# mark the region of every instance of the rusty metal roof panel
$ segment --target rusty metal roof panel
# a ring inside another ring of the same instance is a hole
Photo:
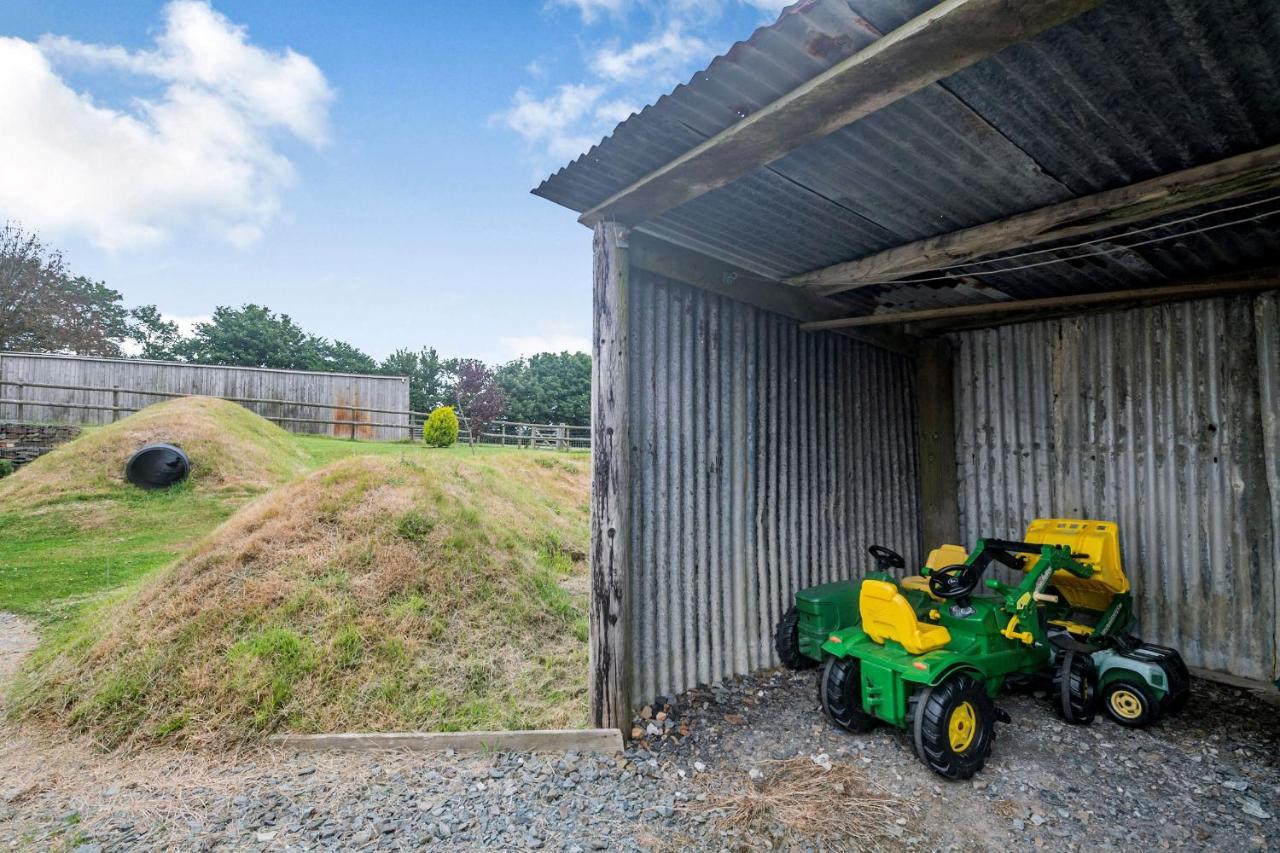
[[[1112,0],[1078,18],[922,90],[771,164],[642,225],[642,229],[770,277],[782,277],[863,256],[897,245],[1280,142],[1280,111],[1273,106],[1280,70],[1280,4],[1232,0]],[[793,6],[671,93],[619,125],[611,136],[544,182],[535,192],[576,210],[587,210],[932,6],[929,0],[811,0]],[[1185,241],[989,277],[947,297],[933,296],[944,304],[994,288],[1022,297],[1154,284],[1277,257],[1274,230],[1221,230]],[[847,297],[851,305],[927,304],[931,293],[886,295],[906,284]]]

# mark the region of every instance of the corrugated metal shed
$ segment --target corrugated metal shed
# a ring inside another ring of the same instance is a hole
[[[167,398],[127,393],[128,389],[233,398],[289,401],[293,404],[269,403],[245,403],[245,407],[267,418],[326,420],[341,424],[308,424],[298,420],[280,420],[278,425],[293,432],[329,434],[347,438],[351,433],[352,411],[333,406],[369,407],[402,414],[355,413],[356,437],[398,441],[409,436],[409,381],[396,377],[202,365],[134,359],[116,359],[46,354],[0,353],[0,398],[11,398],[20,382],[86,387],[104,390],[25,388],[26,400],[55,404],[40,406],[33,402],[0,404],[0,419],[34,419],[79,424],[104,424],[113,421],[112,411],[71,408],[57,403],[123,407],[136,410]],[[115,394],[111,388],[120,388],[126,391]]]
[[[791,7],[536,188],[535,193],[584,213],[643,179],[641,187],[588,216],[597,233],[597,344],[626,382],[626,407],[613,406],[620,388],[599,382],[593,395],[610,435],[631,435],[627,463],[596,466],[597,492],[612,500],[626,481],[628,545],[596,580],[628,576],[626,619],[611,610],[624,596],[600,583],[591,627],[608,662],[621,625],[629,630],[630,687],[637,700],[772,663],[767,631],[793,588],[864,569],[859,550],[878,539],[917,560],[921,534],[1018,537],[1035,516],[1099,517],[1119,521],[1145,637],[1181,647],[1191,664],[1261,680],[1277,677],[1280,545],[1280,315],[1276,296],[1236,297],[961,333],[955,314],[894,328],[896,352],[948,322],[960,349],[953,371],[932,343],[916,363],[829,336],[806,338],[789,320],[631,269],[631,285],[612,260],[625,254],[624,224],[673,245],[645,256],[646,266],[711,291],[807,319],[1138,289],[1257,269],[1240,288],[1270,288],[1280,255],[1280,193],[1275,180],[1280,70],[1280,4],[1240,0],[1110,0],[990,56],[975,30],[1001,23],[1010,39],[1025,31],[1008,22],[1049,5],[976,3],[969,25],[946,25],[953,3],[938,12],[937,41],[901,48],[925,23],[872,54],[919,62],[893,75],[866,59],[796,90],[934,5],[933,0],[807,0]],[[926,269],[958,250],[966,263],[841,293],[835,305],[780,280],[901,247],[902,269]],[[990,227],[923,254],[909,243],[981,225]],[[984,58],[922,89],[912,87],[953,67],[951,47]],[[604,501],[592,533],[601,544],[617,531]],[[850,122],[815,141],[830,106]],[[1171,183],[1194,195],[1198,207],[1166,204]],[[954,437],[950,406],[915,396],[924,387],[946,399],[954,378]],[[1215,172],[1220,184],[1187,182],[1188,168]],[[1026,229],[1008,229],[1005,218],[1033,211]],[[734,126],[742,127],[684,160],[676,159]],[[751,163],[778,158],[741,175],[732,158]],[[1056,244],[1035,242],[1047,234],[1077,234]],[[1109,189],[1109,198],[1055,207]],[[1254,163],[1245,182],[1240,173],[1238,154]],[[758,121],[737,124],[783,98]],[[1161,190],[1132,185],[1159,176]]]
[[[979,536],[1019,537],[1030,519],[1037,517],[1099,518],[1119,522],[1125,568],[1133,583],[1143,637],[1179,648],[1191,665],[1269,681],[1280,677],[1277,649],[1280,549],[1280,461],[1280,300],[1272,294],[1200,301],[956,334],[956,431],[962,535],[967,543]]]
[[[876,542],[900,551],[912,566],[919,556],[913,371],[910,360],[833,334],[802,334],[793,321],[635,269],[631,276],[632,420],[630,647],[633,697],[644,701],[778,663],[772,645],[773,628],[799,588],[862,574],[867,546]]]
[[[1115,0],[962,71],[640,226],[641,230],[773,278],[794,275],[910,242],[1280,142],[1280,111],[1273,109],[1280,73],[1280,4],[1236,0]],[[925,0],[812,0],[791,6],[776,22],[734,46],[691,80],[619,125],[612,135],[544,182],[535,192],[577,211],[588,209],[857,51],[933,4]],[[1280,255],[1280,235],[1271,219],[1101,256],[1018,272],[984,275],[985,267],[957,271],[963,281],[866,289],[846,298],[855,314],[893,307],[936,307],[995,298],[1023,298],[1156,284],[1247,266]],[[1225,216],[1198,223],[1216,224],[1240,217]],[[1252,212],[1280,211],[1280,202]]]

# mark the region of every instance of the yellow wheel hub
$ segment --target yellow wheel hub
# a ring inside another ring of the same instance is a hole
[[[966,701],[961,703],[952,711],[949,721],[948,727],[949,745],[954,753],[963,753],[972,745],[977,729],[977,717],[974,707]]]
[[[1112,691],[1109,698],[1111,710],[1119,716],[1131,720],[1141,717],[1143,710],[1143,700],[1134,692],[1122,687]]]

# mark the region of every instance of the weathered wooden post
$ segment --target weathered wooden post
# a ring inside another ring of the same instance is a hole
[[[950,344],[944,339],[938,338],[922,341],[916,360],[916,380],[919,466],[920,479],[922,554],[939,545],[959,541],[958,483],[955,444],[953,381],[953,359]]]
[[[114,385],[112,388],[112,409],[111,418],[112,422],[116,422],[119,418],[120,410],[120,390],[118,385]]]
[[[628,311],[629,271],[625,232],[612,222],[596,224],[594,234],[592,401],[592,468],[590,564],[591,579],[589,663],[589,698],[593,727],[616,728],[628,733],[630,721],[627,604],[630,546],[629,512]]]
[[[24,395],[25,384],[19,381],[16,385],[15,399],[17,400],[16,407],[16,419],[19,423],[24,421],[24,406],[23,402],[25,394]]]

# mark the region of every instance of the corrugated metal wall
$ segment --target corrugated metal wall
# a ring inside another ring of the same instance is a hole
[[[913,366],[909,360],[837,335],[800,333],[793,321],[634,269],[631,276],[630,373],[632,532],[629,600],[631,695],[636,703],[777,663],[771,642],[774,625],[797,588],[862,574],[868,563],[863,550],[872,543],[887,544],[918,566],[918,498]]]
[[[1277,575],[1280,567],[1280,309],[1274,294],[1183,303],[958,334],[955,392],[962,534],[967,543],[980,536],[1017,537],[1036,516],[1091,517],[1117,521],[1121,527],[1123,560],[1135,590],[1142,636],[1178,647],[1191,665],[1267,681],[1280,676]]]
[[[293,401],[316,405],[243,404],[264,417],[350,421],[352,412],[330,408],[335,405],[359,406],[405,412],[401,415],[357,413],[357,437],[396,440],[408,437],[409,384],[405,378],[182,364],[167,362],[4,352],[0,356],[0,398],[14,398],[19,381],[106,389],[99,391],[23,388],[24,400],[113,406],[111,387],[231,398],[235,397]],[[83,424],[111,423],[112,411],[36,405],[28,401],[22,405],[0,403],[0,418]],[[295,421],[280,421],[279,426],[294,432],[350,436],[351,426],[308,424]],[[119,393],[119,407],[141,408],[165,399],[143,394]],[[390,427],[358,426],[361,422],[398,425]]]

